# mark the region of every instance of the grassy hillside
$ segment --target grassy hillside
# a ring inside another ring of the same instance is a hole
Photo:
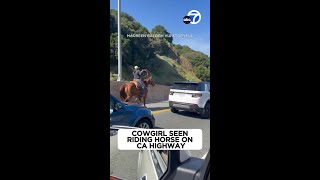
[[[193,50],[187,46],[176,45],[172,43],[172,37],[164,37],[160,38],[150,37],[143,37],[139,38],[127,37],[127,34],[171,34],[162,26],[158,25],[150,32],[132,17],[125,13],[121,13],[122,27],[122,46],[123,54],[122,52],[123,66],[123,78],[126,80],[132,80],[132,76],[131,67],[137,65],[143,68],[146,68],[150,70],[156,83],[166,85],[172,85],[173,82],[178,81],[190,80],[191,81],[210,81],[210,58],[206,55],[200,52]],[[111,76],[110,80],[117,80],[117,10],[111,10],[110,21],[110,68]]]

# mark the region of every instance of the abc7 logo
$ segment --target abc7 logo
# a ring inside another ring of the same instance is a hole
[[[198,24],[201,20],[201,15],[199,11],[195,10],[191,10],[183,19],[183,22],[186,24]]]

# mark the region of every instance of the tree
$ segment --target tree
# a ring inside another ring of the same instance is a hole
[[[154,49],[154,51],[156,54],[163,55],[167,55],[170,48],[168,46],[164,41],[163,39],[159,38],[151,38],[151,44]]]
[[[118,37],[116,33],[112,33],[110,36],[110,64],[112,65],[116,64],[116,63],[118,59],[118,51],[117,53],[118,43],[117,45],[118,40],[117,39]]]
[[[151,32],[150,32],[132,17],[125,13],[121,13],[121,24],[122,58],[123,62],[124,78],[128,68],[136,65],[147,68],[156,74],[157,78],[161,79],[163,84],[182,79],[184,79],[180,73],[180,72],[173,70],[169,78],[167,74],[160,73],[162,69],[171,68],[168,62],[164,62],[163,59],[157,57],[156,55],[160,55],[165,56],[169,59],[178,60],[183,56],[183,63],[174,65],[173,69],[184,69],[193,70],[193,79],[195,74],[200,80],[206,80],[210,79],[210,58],[204,54],[200,52],[192,50],[190,47],[186,46],[172,44],[173,38],[171,37],[131,37],[127,37],[127,34],[157,34],[168,35],[169,33],[163,26],[159,25],[154,27]],[[112,72],[116,72],[118,58],[118,54],[117,11],[111,9],[110,16],[110,69]],[[186,66],[189,68],[181,68],[177,66]]]
[[[165,39],[170,43],[172,43],[173,39],[173,38],[170,34],[163,26],[159,25],[158,25],[154,27],[151,32],[153,34],[160,34],[164,36],[166,35],[170,35],[170,37],[164,37],[164,39]]]
[[[195,73],[197,77],[203,81],[207,81],[210,80],[210,73],[208,69],[202,66],[199,66],[195,68]]]

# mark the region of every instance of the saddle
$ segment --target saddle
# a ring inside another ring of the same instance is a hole
[[[137,89],[140,89],[141,88],[139,82],[132,80],[134,81],[129,81],[133,83],[134,83]]]

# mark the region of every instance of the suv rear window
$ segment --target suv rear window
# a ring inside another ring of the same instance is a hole
[[[174,83],[173,87],[171,88],[173,89],[186,90],[190,90],[197,91],[201,90],[201,89],[198,83]]]

